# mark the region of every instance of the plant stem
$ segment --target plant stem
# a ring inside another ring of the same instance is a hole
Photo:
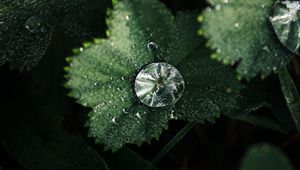
[[[155,165],[156,164],[172,149],[174,145],[178,143],[194,126],[196,123],[191,122],[189,123],[182,129],[169,141],[167,145],[165,145],[163,149],[159,152],[151,162]]]
[[[290,111],[292,117],[295,123],[298,132],[300,132],[300,123],[299,125],[300,117],[300,99],[299,94],[295,85],[287,69],[288,68],[284,68],[280,70],[279,71],[278,73],[279,77],[282,91],[286,101],[288,107]]]

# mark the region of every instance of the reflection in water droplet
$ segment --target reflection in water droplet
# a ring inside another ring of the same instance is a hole
[[[26,20],[26,24],[25,25],[26,29],[32,33],[44,32],[45,30],[44,24],[45,24],[43,20],[39,17],[35,16],[33,16],[31,17]]]
[[[147,45],[148,50],[152,51],[158,49],[158,45],[154,42],[149,42]]]
[[[153,63],[145,66],[139,73],[136,78],[135,83],[135,91],[137,96],[141,102],[148,106],[153,107],[162,107],[170,105],[174,105],[177,101],[182,95],[184,91],[185,85],[183,78],[177,69],[171,65],[166,63],[161,62],[159,63]]]
[[[297,54],[300,54],[299,48],[300,44],[300,19],[299,21],[300,13],[300,2],[298,1],[279,1],[274,4],[272,12],[272,15],[270,16],[270,20],[277,36],[282,44],[291,51]]]

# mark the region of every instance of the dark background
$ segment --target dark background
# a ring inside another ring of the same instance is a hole
[[[0,136],[2,144],[0,148],[0,170],[22,170],[24,168],[14,156],[10,154],[4,146],[2,141],[6,141],[7,136],[12,135],[29,117],[33,120],[33,124],[37,124],[35,130],[45,132],[52,131],[50,127],[43,127],[43,122],[46,126],[53,120],[60,119],[63,130],[70,134],[79,134],[86,138],[86,129],[83,127],[88,109],[75,103],[75,101],[67,96],[68,90],[64,88],[63,84],[65,80],[63,67],[67,65],[65,61],[65,57],[71,55],[72,48],[80,46],[80,42],[84,40],[89,40],[93,37],[104,37],[105,31],[104,16],[99,15],[99,21],[100,29],[93,28],[90,33],[84,35],[83,37],[69,36],[65,34],[61,27],[56,27],[54,36],[46,55],[44,56],[39,65],[30,71],[21,73],[17,70],[10,70],[8,65],[0,67]],[[241,121],[228,119],[224,116],[214,124],[200,125],[195,126],[158,164],[158,168],[167,170],[172,169],[177,170],[231,170],[238,169],[241,160],[247,149],[254,144],[267,142],[276,146],[286,154],[296,169],[300,169],[300,137],[292,130],[287,134],[283,134],[259,127],[254,126]],[[143,156],[146,160],[151,160],[162,148],[185,124],[185,122],[177,121],[172,121],[168,130],[163,133],[159,141],[153,140],[151,145],[145,144],[140,147],[134,146],[128,146]],[[208,6],[204,1],[184,0],[180,0],[170,1],[164,0],[163,2],[175,13],[180,10],[201,10]],[[271,94],[275,91],[279,93],[280,89],[277,78],[273,74],[269,79],[272,85],[272,89],[268,89],[267,93]],[[300,79],[297,69],[299,70],[298,61],[294,60],[291,66],[295,80],[298,84]],[[40,121],[41,114],[36,111],[41,108],[53,114],[45,122]],[[103,152],[101,146],[95,145],[92,139],[85,138],[91,146],[100,152]],[[268,114],[272,112],[267,109],[260,109],[256,114]],[[45,140],[50,137],[45,134]],[[110,153],[105,153],[101,155],[110,155]]]

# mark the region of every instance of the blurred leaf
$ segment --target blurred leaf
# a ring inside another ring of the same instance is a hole
[[[257,145],[250,148],[243,160],[241,166],[240,170],[293,170],[293,168],[286,156],[279,150],[267,144],[260,144],[262,145]]]
[[[221,112],[226,112],[237,108],[236,93],[241,87],[232,70],[229,68],[209,59],[210,51],[204,48],[202,39],[196,34],[198,27],[196,19],[198,11],[179,13],[174,17],[164,5],[155,0],[130,1],[126,0],[116,4],[114,10],[109,13],[111,17],[107,20],[109,28],[108,32],[109,39],[95,39],[94,43],[85,42],[82,48],[74,49],[76,56],[68,59],[70,66],[66,68],[68,75],[67,87],[72,89],[70,95],[75,98],[84,106],[94,108],[90,114],[88,123],[90,136],[95,137],[97,143],[105,143],[105,149],[119,150],[126,143],[142,144],[144,142],[150,142],[152,138],[158,139],[163,129],[167,128],[169,119],[185,119],[197,122],[212,122],[219,117]],[[143,66],[156,62],[166,62],[178,67],[179,71],[185,79],[186,86],[184,94],[174,107],[152,108],[142,104],[137,98],[133,89],[133,82],[137,74]],[[155,43],[158,47],[152,50],[147,47],[150,42]]]
[[[227,1],[219,0],[210,0],[209,2],[214,6],[213,9],[208,9],[204,12],[203,17],[198,17],[201,22],[203,18],[203,30],[204,36],[208,38],[208,42],[209,46],[217,51],[216,58],[227,62],[238,62],[237,73],[246,79],[250,79],[261,73],[262,78],[268,76],[273,71],[275,71],[285,66],[289,62],[293,55],[287,49],[282,46],[275,33],[269,20],[270,12],[274,3],[277,1],[273,0],[231,0]]]
[[[124,148],[112,154],[109,154],[105,155],[105,159],[111,170],[118,170],[122,169],[127,170],[142,170],[140,169],[147,170],[157,170],[157,168],[149,162],[132,150],[128,148]]]
[[[40,63],[41,67],[30,72],[25,73],[21,76],[18,72],[10,72],[13,76],[9,74],[1,69],[0,76],[0,89],[2,89],[0,99],[0,106],[3,111],[0,115],[0,144],[8,154],[20,163],[27,169],[40,170],[67,170],[65,169],[75,170],[108,169],[100,154],[91,148],[85,140],[81,136],[68,133],[64,131],[63,122],[63,113],[68,110],[65,98],[65,89],[60,85],[63,79],[61,75],[63,71],[61,68],[64,61],[62,52],[58,47],[53,47],[54,52],[48,56]]]
[[[87,30],[86,23],[80,22],[78,18],[84,17],[82,13],[77,11],[79,7],[83,7],[87,10],[95,7],[95,4],[89,3],[90,6],[84,5],[87,0],[33,0],[29,1],[17,0],[12,1],[8,0],[2,0],[0,3],[0,45],[1,43],[0,52],[0,66],[7,62],[10,63],[11,68],[19,68],[19,70],[29,69],[38,64],[38,62],[46,52],[51,40],[55,25],[65,18],[69,18],[72,23],[66,24],[65,28],[70,32],[75,29],[77,34],[84,34],[84,32],[91,32],[94,30]],[[97,4],[99,14],[103,14],[103,8],[107,8],[108,4],[106,0],[101,0],[101,5]],[[78,30],[80,24],[84,24],[85,30]],[[77,26],[74,28],[74,18],[76,18]],[[93,15],[88,18],[95,18]],[[95,9],[89,11],[95,11]]]

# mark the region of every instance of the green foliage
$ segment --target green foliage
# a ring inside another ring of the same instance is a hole
[[[107,21],[109,29],[107,32],[109,39],[95,39],[94,43],[84,43],[83,48],[75,49],[76,56],[68,59],[71,63],[66,69],[68,73],[67,87],[71,88],[70,95],[78,100],[82,105],[93,108],[89,115],[88,123],[90,136],[95,137],[97,142],[105,144],[106,149],[117,150],[127,143],[141,144],[154,138],[158,139],[163,129],[167,128],[169,119],[183,119],[196,122],[212,122],[219,117],[221,112],[227,112],[237,109],[236,93],[241,87],[230,68],[219,64],[209,59],[210,51],[203,47],[203,40],[196,35],[198,27],[196,19],[198,11],[192,12],[179,13],[174,17],[166,7],[156,0],[130,1],[126,0],[116,4],[113,11],[109,12],[110,16]],[[133,82],[140,69],[147,64],[162,61],[175,65],[186,81],[186,89],[182,97],[173,107],[151,108],[140,103],[133,90]],[[149,50],[146,45],[150,42],[154,42],[158,45],[157,49]]]
[[[240,169],[243,170],[293,170],[293,168],[286,156],[279,150],[276,148],[267,144],[262,144],[260,145],[256,145],[249,149],[249,150],[244,158]]]
[[[271,15],[272,5],[277,1],[273,0],[231,0],[227,1],[219,0],[209,0],[214,7],[205,11],[202,17],[198,17],[201,22],[203,18],[203,35],[209,39],[208,44],[211,48],[217,50],[217,54],[215,56],[218,60],[222,60],[227,63],[238,62],[237,72],[243,78],[250,79],[259,74],[263,77],[267,76],[272,72],[284,67],[294,55],[284,47],[283,47],[277,37],[269,20],[269,16]]]
[[[44,56],[53,36],[55,26],[60,25],[65,29],[69,36],[76,35],[81,38],[89,38],[96,35],[99,31],[95,32],[87,28],[98,26],[99,28],[99,24],[93,24],[87,23],[87,21],[99,19],[99,17],[103,16],[105,7],[109,4],[107,1],[100,1],[93,0],[87,3],[85,0],[54,0],[50,1],[46,0],[37,0],[25,1],[17,0],[13,1],[7,0],[0,1],[0,45],[1,43],[0,52],[0,66],[7,62],[10,63],[11,68],[19,68],[19,70],[29,69],[38,64],[38,61]],[[91,14],[95,13],[95,15],[87,20],[83,20],[84,14],[87,15],[87,10]]]

